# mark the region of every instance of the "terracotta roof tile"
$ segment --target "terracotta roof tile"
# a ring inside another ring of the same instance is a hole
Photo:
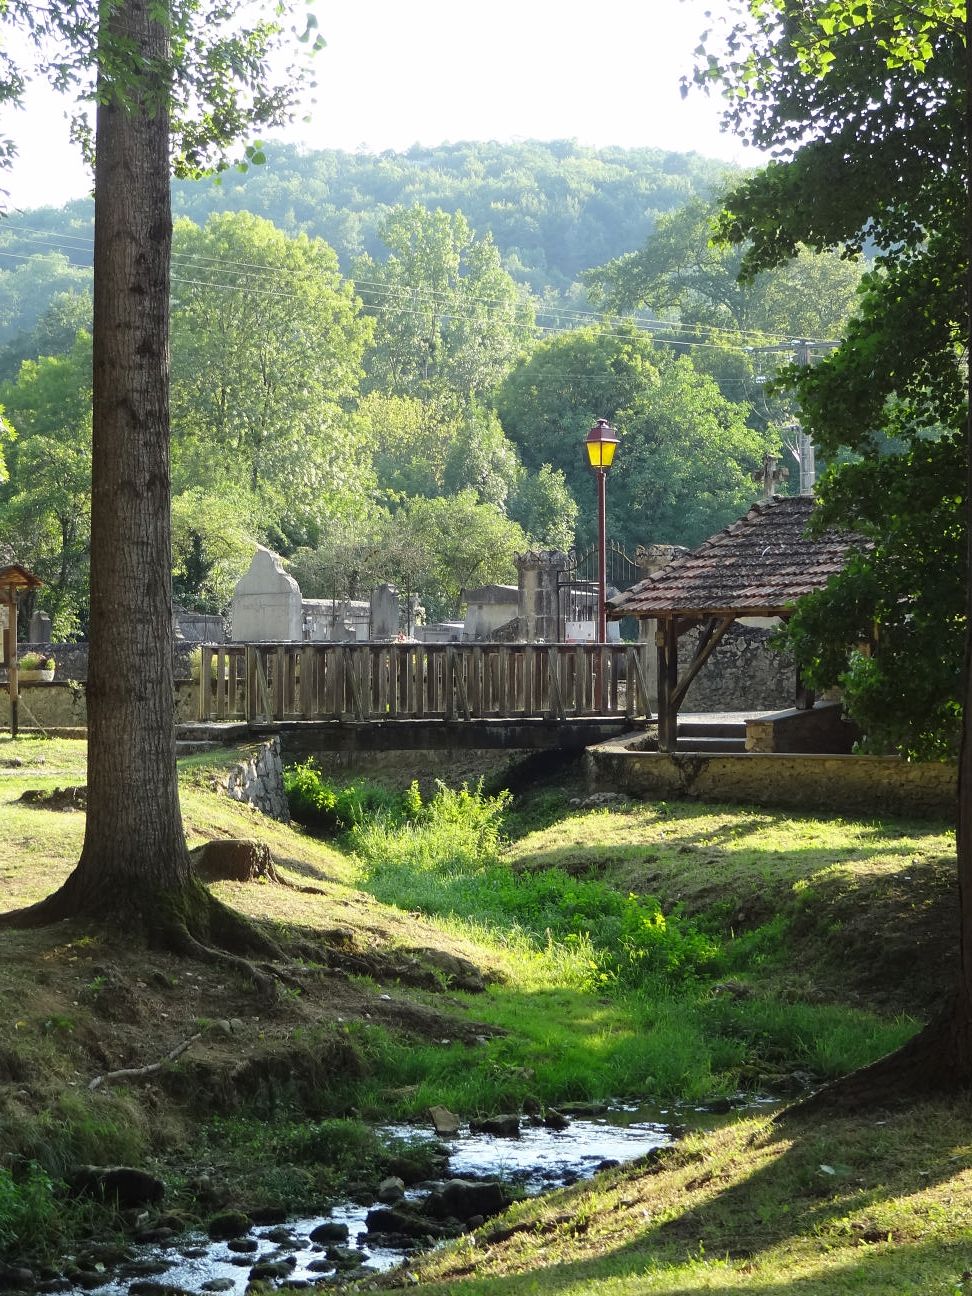
[[[824,587],[830,577],[843,569],[852,550],[865,546],[860,537],[832,532],[812,538],[804,533],[815,501],[807,495],[759,501],[745,516],[609,602],[609,613],[612,617],[631,616],[644,617],[735,612],[752,615],[774,615],[790,608],[800,596]]]

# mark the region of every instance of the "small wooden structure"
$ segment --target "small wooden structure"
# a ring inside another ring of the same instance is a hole
[[[658,740],[661,751],[676,750],[678,711],[692,682],[732,624],[741,617],[789,618],[799,597],[822,588],[831,576],[843,570],[852,549],[864,547],[860,537],[831,532],[812,538],[805,533],[815,501],[809,495],[762,499],[742,518],[609,602],[609,615],[613,620],[627,616],[655,620],[658,669]],[[680,677],[677,640],[695,626],[702,627],[694,655]],[[813,705],[797,683],[797,705]]]
[[[11,735],[16,738],[18,730],[18,676],[17,653],[17,613],[18,599],[21,591],[39,588],[44,583],[36,576],[17,563],[0,567],[0,606],[7,608],[7,625],[3,640],[2,660],[7,670],[7,689],[10,701]]]
[[[221,722],[243,720],[252,725],[288,721],[335,721],[347,724],[412,720],[469,721],[538,718],[561,721],[600,716],[633,719],[649,715],[643,645],[589,645],[373,643],[345,644],[293,643],[202,646],[198,719]]]

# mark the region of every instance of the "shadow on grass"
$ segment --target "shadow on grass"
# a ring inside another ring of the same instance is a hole
[[[453,1266],[427,1263],[429,1291],[507,1296],[517,1293],[596,1293],[603,1281],[612,1296],[649,1289],[654,1293],[704,1291],[724,1296],[744,1290],[771,1296],[901,1293],[957,1292],[970,1255],[965,1229],[969,1194],[967,1175],[969,1123],[965,1112],[936,1105],[859,1121],[833,1120],[796,1133],[773,1126],[754,1134],[727,1157],[724,1140],[715,1139],[696,1149],[678,1151],[649,1174],[615,1173],[604,1183],[581,1187],[520,1212],[509,1260],[522,1272],[460,1281],[469,1256],[459,1249]],[[504,1251],[476,1253],[478,1266],[503,1266]],[[571,1261],[570,1250],[600,1253]]]

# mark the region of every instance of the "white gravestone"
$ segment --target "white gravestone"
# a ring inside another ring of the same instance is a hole
[[[302,596],[296,580],[284,570],[280,558],[265,548],[259,546],[248,570],[236,585],[231,607],[232,635],[235,642],[300,642],[302,638]]]

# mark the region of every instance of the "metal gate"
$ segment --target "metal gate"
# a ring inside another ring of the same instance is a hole
[[[568,555],[568,564],[558,575],[558,634],[561,642],[568,642],[580,638],[593,637],[593,630],[588,634],[579,632],[577,627],[597,625],[598,565],[597,545],[593,544],[584,550],[571,550]],[[628,589],[643,577],[643,573],[623,547],[617,541],[609,541],[606,548],[606,582],[608,599],[613,593]],[[633,618],[626,618],[621,624],[621,634],[624,639],[637,639],[637,621]]]

